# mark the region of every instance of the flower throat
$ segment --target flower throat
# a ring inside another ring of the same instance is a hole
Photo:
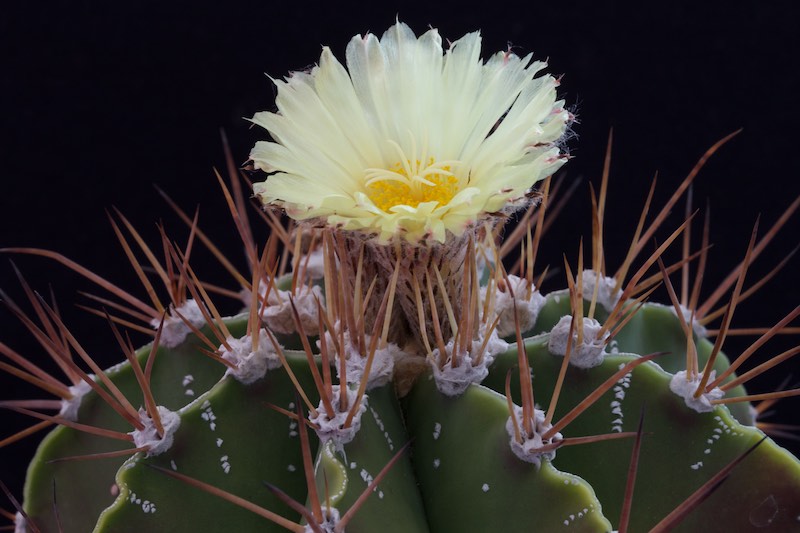
[[[376,206],[387,213],[395,206],[403,205],[415,208],[421,203],[432,202],[437,202],[439,206],[446,205],[458,192],[459,179],[451,172],[451,166],[454,162],[449,161],[437,163],[433,157],[427,160],[427,165],[422,166],[420,160],[397,162],[391,170],[378,169],[367,169],[366,193]]]

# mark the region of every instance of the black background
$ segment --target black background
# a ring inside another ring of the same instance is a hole
[[[609,129],[613,126],[615,139],[606,230],[609,268],[619,265],[654,172],[660,174],[655,203],[658,207],[713,142],[740,127],[744,131],[713,157],[696,182],[695,197],[701,207],[708,198],[712,209],[712,241],[705,295],[743,255],[755,216],[762,212],[762,232],[800,192],[797,140],[798,101],[796,16],[785,2],[758,7],[753,3],[652,2],[634,8],[613,3],[531,2],[518,6],[492,1],[477,9],[460,3],[362,5],[256,2],[207,3],[183,1],[17,3],[0,16],[0,180],[0,246],[34,246],[57,250],[124,286],[139,287],[107,224],[104,210],[115,205],[154,243],[158,219],[176,236],[185,231],[153,189],[157,183],[189,211],[201,204],[201,225],[233,259],[242,257],[211,169],[224,165],[218,129],[227,130],[237,162],[245,162],[250,146],[266,136],[242,119],[273,106],[274,89],[264,73],[277,78],[315,63],[324,43],[341,58],[350,36],[368,31],[381,34],[398,16],[420,34],[432,25],[451,41],[472,30],[482,29],[485,54],[513,46],[515,51],[549,58],[550,72],[563,75],[561,93],[579,117],[563,178],[598,182]],[[52,283],[67,322],[91,354],[105,362],[115,360],[117,352],[104,324],[71,306],[90,285],[72,273],[42,259],[14,258],[36,289],[46,292]],[[770,326],[798,304],[797,259],[737,313],[733,326]],[[590,236],[588,188],[585,184],[541,249],[543,261],[558,266],[563,250],[574,263],[580,236]],[[0,477],[18,493],[32,441],[0,450]],[[798,242],[797,215],[753,267],[750,281],[765,273]],[[34,359],[44,356],[4,309],[0,309],[0,340]],[[0,258],[0,287],[18,300],[23,298],[6,258]],[[797,363],[791,364],[752,384],[756,392],[776,387]],[[32,394],[10,378],[0,375],[0,400]],[[797,336],[768,344],[758,360],[796,344]],[[0,438],[27,421],[4,414]],[[783,422],[799,407],[797,398],[782,402]],[[212,280],[227,282],[225,275],[201,264],[197,268]],[[726,346],[729,353],[740,351],[744,343],[737,338]],[[682,207],[668,223],[677,226]]]

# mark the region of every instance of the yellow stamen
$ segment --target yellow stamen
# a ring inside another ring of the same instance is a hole
[[[458,191],[459,180],[451,171],[451,165],[446,162],[436,164],[434,158],[429,158],[427,166],[423,166],[419,160],[413,161],[397,162],[392,169],[387,170],[379,169],[368,169],[367,174],[366,193],[377,207],[388,213],[393,206],[404,205],[415,208],[425,202],[436,202],[440,205],[446,205],[455,195]]]

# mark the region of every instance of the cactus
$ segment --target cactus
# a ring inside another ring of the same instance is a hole
[[[549,271],[540,267],[539,244],[573,190],[550,177],[567,159],[562,142],[574,117],[556,97],[557,79],[537,73],[546,65],[503,52],[481,62],[479,34],[466,35],[444,51],[435,29],[418,38],[399,22],[382,36],[356,36],[348,46],[346,70],[326,48],[316,69],[276,82],[278,113],[257,113],[252,119],[274,138],[254,146],[246,172],[218,180],[246,252],[250,271],[239,272],[178,203],[163,195],[189,228],[189,240],[181,244],[162,231],[162,242],[148,245],[121,212],[112,217],[112,226],[146,293],[148,302],[53,251],[9,247],[2,252],[43,256],[87,278],[108,294],[93,296],[91,312],[109,324],[119,345],[121,363],[104,371],[63,321],[55,303],[39,296],[18,273],[28,304],[3,299],[67,378],[63,383],[35,361],[0,343],[0,369],[41,388],[55,400],[3,400],[0,406],[35,418],[31,429],[5,438],[0,447],[49,428],[29,467],[22,505],[10,494],[17,531],[351,531],[549,531],[745,530],[790,531],[800,520],[800,461],[759,430],[757,417],[767,405],[798,390],[750,395],[745,384],[800,351],[791,349],[737,375],[748,358],[800,315],[798,307],[735,358],[722,353],[737,306],[764,282],[747,282],[747,269],[800,205],[797,199],[760,239],[756,224],[740,263],[715,292],[700,302],[708,248],[708,218],[700,247],[691,252],[691,205],[684,223],[653,239],[707,159],[733,136],[714,144],[647,225],[652,192],[632,233],[632,246],[616,272],[607,271],[603,232],[609,177],[607,165],[597,195],[592,189],[592,243],[586,258],[582,242],[575,262],[553,260]],[[229,289],[201,281],[192,249],[208,248],[235,281]],[[264,209],[248,213],[241,177],[264,179],[252,189]],[[267,243],[257,242],[250,226],[254,215],[271,229]],[[667,265],[665,251],[683,242],[681,259]],[[137,351],[129,335],[149,335],[152,341]],[[227,317],[220,312],[233,301],[241,312]],[[661,285],[666,304],[649,301]],[[566,288],[541,293],[542,282]],[[680,288],[672,286],[676,271],[684,274]]]

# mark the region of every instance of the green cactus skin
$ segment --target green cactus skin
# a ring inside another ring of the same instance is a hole
[[[274,483],[293,498],[304,501],[306,489],[296,425],[283,415],[270,408],[270,404],[289,409],[296,400],[295,388],[285,372],[269,372],[265,378],[247,387],[230,377],[225,377],[207,392],[180,410],[181,422],[171,449],[163,454],[147,458],[140,454],[127,461],[118,472],[116,481],[120,489],[119,498],[102,514],[95,532],[137,532],[161,529],[175,531],[284,531],[260,517],[169,477],[145,465],[152,464],[200,479],[295,520],[299,517],[268,492],[262,481]],[[286,352],[287,360],[306,390],[314,390],[304,354]]]
[[[503,523],[503,531],[609,531],[611,527],[591,487],[577,476],[560,472],[546,460],[540,468],[516,458],[509,446],[509,435],[505,426],[508,419],[508,409],[504,397],[482,386],[470,385],[463,395],[453,398],[440,394],[431,379],[423,377],[417,383],[405,401],[411,434],[415,440],[414,466],[428,514],[431,531],[490,531]]]
[[[510,452],[505,424],[509,414],[503,392],[507,370],[514,372],[511,397],[518,398],[517,353],[515,345],[496,359],[483,385],[471,385],[460,398],[439,395],[430,378],[424,376],[400,403],[389,385],[369,392],[361,430],[341,454],[328,445],[319,449],[316,472],[320,495],[327,485],[332,505],[344,513],[398,449],[410,439],[412,448],[392,469],[349,525],[347,531],[484,531],[501,522],[511,531],[610,531],[619,518],[631,445],[626,439],[558,449],[552,464],[545,460],[540,469],[518,459]],[[43,531],[58,531],[51,505],[54,481],[61,523],[70,524],[64,531],[131,532],[147,530],[196,531],[283,531],[262,518],[145,466],[154,463],[222,488],[296,521],[299,517],[269,493],[262,482],[271,483],[302,503],[306,498],[299,439],[289,436],[291,420],[269,408],[269,403],[287,408],[296,400],[295,391],[283,368],[269,371],[265,378],[248,387],[222,374],[222,366],[197,353],[191,338],[175,349],[159,349],[152,384],[159,402],[180,410],[181,422],[172,448],[160,456],[92,461],[47,463],[50,459],[120,449],[120,443],[59,427],[45,439],[31,465],[25,492],[25,509]],[[564,430],[565,437],[591,435],[634,430],[641,410],[645,409],[645,432],[630,531],[646,531],[725,465],[762,437],[761,431],[739,424],[723,406],[703,415],[690,410],[668,388],[671,375],[661,367],[680,368],[681,356],[672,354],[635,368],[626,385],[621,417],[609,407],[618,391],[609,391]],[[800,512],[800,462],[768,439],[735,470],[722,487],[685,520],[680,530],[695,531],[711,521],[724,530],[789,531]],[[657,346],[679,349],[683,346],[676,317],[665,307],[647,305],[617,337],[617,349],[647,351]],[[569,368],[555,421],[635,355],[613,354],[592,370]],[[548,353],[545,333],[525,340],[538,402],[548,402],[563,358]],[[125,422],[92,392],[83,397],[79,421],[126,432]],[[123,363],[108,373],[135,405],[142,398],[129,364]],[[287,351],[288,361],[306,391],[315,391],[304,353]],[[551,295],[535,329],[554,321],[565,298]],[[235,335],[244,332],[246,317],[226,321]],[[187,396],[183,379],[191,373],[196,396]],[[216,418],[216,431],[209,431],[209,407]],[[141,365],[150,351],[146,346],[137,353]],[[120,495],[114,500],[110,489],[116,480]],[[701,354],[709,352],[700,340]],[[659,479],[656,491],[649,483]]]
[[[618,388],[609,391],[566,428],[565,437],[610,433],[615,426],[622,431],[635,431],[641,410],[645,412],[645,434],[641,452],[631,524],[631,531],[647,531],[718,471],[762,438],[764,434],[753,428],[739,424],[724,407],[717,407],[710,413],[698,413],[686,407],[683,400],[669,390],[670,375],[651,362],[635,368]],[[800,508],[800,462],[767,438],[742,464],[735,469],[728,480],[681,524],[680,531],[699,531],[711,523],[720,531],[762,530],[767,525],[775,531],[789,531],[796,527]],[[613,523],[617,523],[625,489],[624,478],[630,459],[631,442],[609,441],[580,446],[562,447],[553,462],[556,467],[566,468],[586,479],[596,491],[606,514]],[[637,356],[620,354],[607,357],[601,365],[588,371],[575,368],[568,369],[566,381],[569,385],[562,390],[554,421],[567,412],[623,365]],[[551,355],[547,349],[546,336],[526,340],[526,349],[534,374],[534,388],[541,397],[549,399],[562,361],[561,357]],[[484,385],[495,388],[504,386],[506,372],[515,368],[518,354],[514,351],[499,356]],[[775,514],[768,525],[763,518],[750,518],[763,505],[769,506],[775,501]],[[613,412],[611,403],[617,399],[621,404],[621,412]],[[658,480],[657,487],[653,487],[650,480]],[[625,393],[620,401],[618,392]]]
[[[658,304],[645,303],[614,339],[609,347],[611,352],[642,354],[665,352],[658,359],[659,366],[673,374],[686,368],[686,338],[675,315],[673,308]],[[539,315],[535,327],[527,334],[532,335],[548,332],[562,316],[570,314],[568,291],[555,291],[547,295],[546,302]],[[735,403],[727,407],[737,420],[746,425],[751,425],[755,423],[749,403]],[[714,345],[706,339],[694,335],[700,368],[704,367]],[[713,367],[718,374],[730,366],[730,361],[724,353],[720,352]],[[735,397],[747,395],[744,387],[740,385],[727,391],[726,397]],[[599,304],[594,317],[603,322],[608,314]],[[735,379],[736,375],[732,374],[725,382]],[[584,304],[588,310],[588,302]]]
[[[361,428],[353,440],[338,450],[330,443],[321,445],[312,430],[309,454],[316,454],[314,472],[319,499],[344,514],[403,446],[411,443],[346,526],[348,533],[487,531],[502,525],[505,531],[611,531],[619,523],[633,439],[618,439],[560,448],[539,467],[519,459],[510,451],[505,381],[511,371],[511,398],[519,403],[518,351],[514,338],[507,352],[496,356],[486,379],[455,398],[441,395],[427,373],[400,399],[393,383],[368,392]],[[267,489],[269,483],[302,504],[309,498],[296,422],[269,406],[290,410],[298,395],[285,369],[277,368],[249,386],[224,375],[226,367],[199,352],[205,346],[192,334],[176,348],[159,348],[150,382],[156,402],[178,413],[181,420],[172,447],[161,455],[82,461],[53,460],[132,448],[129,444],[58,426],[42,442],[29,468],[23,508],[41,531],[116,533],[150,531],[284,531],[281,526],[148,466],[175,471],[224,490],[300,524],[301,517]],[[713,476],[763,437],[755,425],[749,402],[714,407],[712,412],[698,414],[668,389],[673,374],[684,369],[686,338],[672,308],[647,302],[614,338],[604,361],[592,369],[569,367],[554,418],[555,422],[625,364],[642,355],[663,351],[654,361],[641,364],[561,431],[566,438],[635,431],[644,411],[644,432],[629,532],[649,530]],[[800,512],[800,461],[767,438],[736,468],[719,488],[680,523],[679,531],[715,530],[784,532],[797,529]],[[549,403],[564,358],[548,353],[548,333],[561,317],[571,313],[568,290],[550,292],[534,326],[523,337],[537,401],[543,409]],[[132,428],[93,391],[85,394],[77,417],[80,423],[127,433]],[[306,353],[292,351],[304,345],[299,335],[279,335],[288,363],[312,405],[319,400]],[[125,361],[106,372],[135,407],[144,402],[131,365]],[[242,336],[247,329],[248,313],[224,320],[233,336]],[[694,335],[701,367],[710,356],[711,343]],[[714,366],[718,373],[729,367],[730,361],[720,352]],[[135,354],[142,367],[152,348],[147,345]],[[292,281],[290,276],[277,280],[277,286],[287,290]],[[609,314],[599,305],[594,314],[601,323]],[[728,396],[747,395],[743,386],[726,391]]]
[[[372,480],[410,438],[405,428],[400,406],[390,385],[369,390],[367,409],[362,416],[360,429],[353,441],[344,445],[343,452],[337,452],[331,441],[320,447],[316,469],[317,489],[320,495],[325,494],[326,482],[330,495],[331,504],[342,513],[348,510]],[[380,531],[387,533],[423,533],[429,531],[428,524],[409,455],[406,449],[398,463],[394,465],[347,527],[347,531],[353,533],[374,531],[375,524],[380,524]]]
[[[54,491],[61,521],[78,531],[91,531],[99,515],[115,499],[112,491],[115,475],[125,458],[49,462],[62,458],[114,451],[134,447],[129,443],[92,435],[63,426],[52,430],[42,442],[29,467],[24,496],[26,511],[41,529],[57,531],[53,507]],[[154,362],[151,386],[159,404],[173,410],[182,407],[196,395],[201,394],[219,380],[224,372],[222,366],[196,351],[197,338],[190,338],[174,349],[160,348]],[[80,423],[127,433],[133,428],[93,391],[86,394],[81,401],[78,417]],[[142,405],[142,394],[131,366],[126,362],[106,371],[110,378],[134,406]],[[143,367],[151,350],[149,346],[137,351],[137,358]],[[232,334],[241,334],[245,323],[240,321],[230,325]],[[187,376],[191,376],[191,382],[186,384]]]

